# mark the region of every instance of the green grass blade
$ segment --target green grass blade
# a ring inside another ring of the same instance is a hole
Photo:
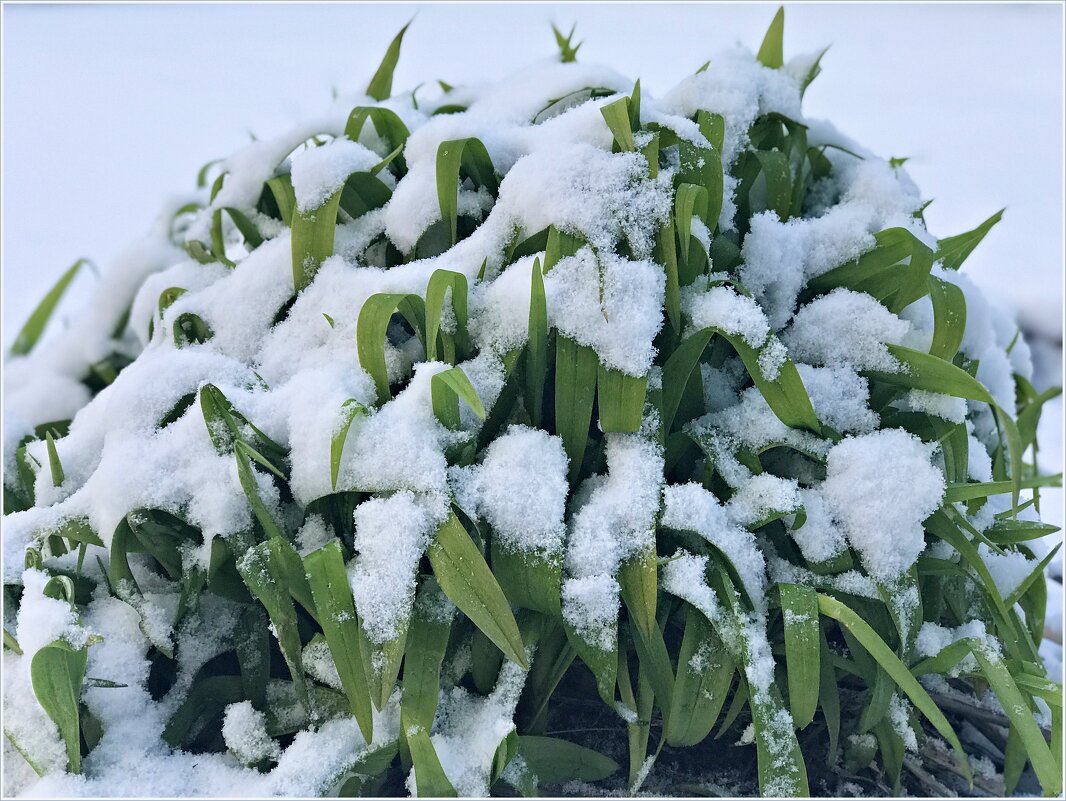
[[[766,184],[767,204],[769,209],[775,212],[781,221],[787,221],[791,207],[792,193],[791,173],[787,155],[779,151],[756,151],[755,154],[759,162]]]
[[[1033,717],[1030,705],[1019,689],[1002,659],[979,643],[974,643],[973,652],[981,669],[1011,722],[1011,728],[1017,732],[1046,796],[1057,797],[1062,789],[1062,776],[1061,771]]]
[[[433,798],[442,797],[456,797],[457,793],[443,769],[426,728],[413,727],[405,733],[414,766],[416,791],[417,796]]]
[[[409,21],[390,42],[382,61],[367,87],[366,92],[367,96],[379,101],[384,101],[392,95],[393,75],[399,59],[403,37],[411,23]]]
[[[819,611],[847,628],[871,656],[954,749],[959,769],[967,779],[972,781],[972,775],[965,752],[953,728],[922,686],[870,625],[851,609],[839,601],[819,593],[817,597]]]
[[[459,406],[460,399],[466,403],[480,419],[485,420],[486,411],[466,373],[460,367],[452,367],[433,376],[431,380],[431,400],[434,414],[443,426],[452,430],[461,429]]]
[[[390,320],[395,312],[407,310],[405,316],[415,316],[416,328],[425,331],[425,304],[421,297],[412,294],[394,293],[379,293],[368,298],[360,309],[357,325],[357,352],[360,365],[373,379],[377,390],[377,403],[382,404],[391,398],[384,348],[386,334]]]
[[[77,260],[71,267],[66,270],[56,283],[43,298],[19,331],[12,345],[10,352],[12,356],[27,355],[32,351],[42,335],[55,310],[69,286],[83,266],[92,263],[87,259],[83,258]]]
[[[671,709],[666,717],[665,738],[671,747],[693,746],[703,741],[710,732],[721,711],[736,669],[734,661],[705,617],[693,607],[687,606],[685,629],[678,657],[677,675],[674,684]]]
[[[581,471],[588,435],[599,367],[599,361],[595,351],[561,334],[556,338],[555,411],[555,428],[562,441],[569,460],[569,477],[572,484],[576,482]]]
[[[441,588],[451,601],[510,659],[524,668],[528,667],[518,627],[504,594],[480,552],[453,512],[440,527],[428,550],[428,557]]]
[[[634,432],[639,430],[643,414],[644,404],[647,391],[647,376],[634,377],[599,363],[598,372],[597,391],[600,429],[606,433],[613,432]]]
[[[962,290],[956,285],[930,275],[928,279],[934,314],[934,330],[930,354],[949,362],[953,359],[962,343],[966,325],[966,301]]]
[[[622,152],[632,152],[636,150],[630,112],[630,98],[623,97],[601,107],[600,111],[606,123],[614,138],[614,145]]]
[[[605,779],[618,771],[620,766],[612,759],[594,750],[560,738],[528,735],[518,735],[518,754],[522,756],[541,782],[552,784],[576,780],[592,782]]]
[[[432,274],[427,285],[426,296],[426,361],[437,361],[438,338],[442,339],[444,360],[454,365],[460,356],[456,345],[464,342],[468,315],[468,281],[464,274],[448,270],[438,269]],[[455,337],[441,333],[441,323],[443,308],[450,288],[452,308],[457,324],[457,331]]]
[[[306,556],[303,562],[318,618],[335,664],[352,714],[356,719],[365,741],[370,744],[373,734],[372,706],[359,641],[359,626],[350,585],[339,541],[333,541]]]
[[[939,240],[936,255],[937,260],[941,261],[946,269],[956,270],[960,269],[965,260],[980,243],[991,229],[995,225],[1001,220],[1005,209],[1001,209],[974,229],[965,233]]]
[[[297,617],[287,579],[292,573],[287,569],[285,556],[281,553],[283,542],[276,537],[252,547],[237,563],[237,568],[248,588],[264,607],[275,629],[282,654],[289,668],[297,695],[306,708],[310,708],[307,684],[304,674],[302,659],[302,645],[298,628]],[[302,565],[298,573],[303,577]]]
[[[528,321],[527,353],[524,362],[525,386],[525,402],[533,426],[540,427],[542,423],[545,381],[548,370],[548,319],[543,276],[539,259],[535,259],[532,269],[530,303]]]
[[[470,178],[476,185],[484,187],[495,197],[498,193],[499,183],[488,151],[478,138],[471,138],[443,141],[438,147],[436,162],[436,181],[438,201],[442,219],[448,223],[451,236],[450,242],[454,245],[457,241],[458,205],[458,192],[464,178]]]
[[[333,255],[337,215],[341,200],[342,190],[338,190],[320,206],[312,210],[302,211],[296,206],[293,211],[291,227],[291,245],[294,288],[298,293],[310,285],[317,270],[323,261]]]
[[[818,703],[820,666],[819,629],[817,600],[816,593],[812,588],[794,584],[779,583],[778,587],[784,624],[784,638],[789,694],[789,704],[795,725],[802,730],[813,720]]]
[[[772,69],[782,68],[783,63],[783,43],[784,21],[784,7],[779,7],[765,35],[757,55],[758,60],[765,66]]]
[[[348,399],[342,404],[341,413],[341,424],[331,438],[330,458],[331,474],[331,487],[336,490],[342,456],[345,442],[351,426],[356,417],[364,417],[369,414],[369,410],[361,403],[354,399]]]

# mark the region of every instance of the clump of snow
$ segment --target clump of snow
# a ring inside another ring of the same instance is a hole
[[[464,481],[472,484],[470,490],[476,497],[476,506],[467,511],[476,511],[490,523],[503,544],[520,552],[535,552],[545,555],[558,554],[561,550],[565,533],[564,514],[569,487],[567,481],[568,460],[560,438],[538,429],[517,425],[511,427],[487,448],[484,459],[474,476],[464,476]]]
[[[702,292],[697,285],[691,285],[682,289],[682,307],[692,329],[696,330],[711,327],[720,329],[728,334],[739,336],[751,347],[757,348],[765,342],[770,329],[764,313],[754,300],[738,293],[728,286],[716,286]]]
[[[340,138],[319,146],[308,147],[292,158],[291,177],[298,210],[304,213],[313,211],[341,188],[348,177],[353,173],[368,171],[381,160],[377,154],[360,144],[344,138]],[[386,170],[378,174],[384,177],[390,175]]]
[[[869,295],[846,289],[839,288],[810,302],[798,311],[782,337],[790,354],[799,361],[818,366],[845,366],[857,370],[899,371],[900,365],[885,347],[885,343],[900,344],[910,329],[910,324],[894,315]]]
[[[349,567],[351,587],[360,621],[367,635],[373,642],[382,643],[400,636],[410,615],[414,600],[418,564],[433,532],[441,520],[434,515],[434,510],[409,491],[402,491],[384,498],[373,498],[362,503],[355,509],[355,535],[354,546],[357,553]]]
[[[923,520],[937,509],[944,494],[945,482],[942,473],[931,464],[932,448],[913,435],[899,429],[888,429],[846,438],[830,450],[827,461],[827,477],[821,488],[830,510],[845,532],[849,542],[858,552],[867,571],[880,580],[891,580],[911,566],[924,548]]]
[[[222,727],[223,738],[228,749],[242,764],[251,766],[264,760],[276,760],[281,752],[280,745],[267,734],[265,714],[254,708],[249,700],[226,706]]]

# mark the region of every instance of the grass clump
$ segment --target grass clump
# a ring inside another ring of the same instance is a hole
[[[1001,214],[967,233],[938,240],[924,228],[921,201],[900,160],[882,161],[829,127],[803,121],[799,98],[820,70],[821,54],[785,60],[780,10],[756,55],[723,53],[660,100],[582,67],[572,37],[555,30],[559,61],[484,92],[446,85],[433,101],[391,91],[405,25],[363,95],[339,99],[326,124],[249,148],[200,172],[201,200],[171,212],[66,334],[38,342],[79,261],[43,301],[12,348],[4,476],[5,738],[40,777],[39,793],[139,794],[468,795],[650,789],[678,796],[722,789],[777,796],[832,794],[853,785],[880,794],[1062,789],[1062,692],[1040,658],[1047,585],[1031,543],[1056,531],[1039,520],[1039,489],[1060,482],[1035,470],[1040,410],[1059,390],[1035,391],[1025,343],[958,270]]]

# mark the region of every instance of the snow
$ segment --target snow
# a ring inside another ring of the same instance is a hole
[[[717,286],[703,292],[695,284],[682,289],[682,308],[693,330],[715,327],[731,335],[740,336],[751,348],[758,348],[765,342],[769,331],[769,325],[759,305],[752,299],[739,294],[728,286]]]
[[[885,343],[900,344],[910,329],[910,324],[894,315],[869,295],[839,288],[810,302],[797,312],[789,328],[784,332],[783,339],[793,358],[812,365],[831,367],[849,367],[855,370],[876,370],[895,373],[901,367],[885,347]]]
[[[355,535],[354,546],[357,554],[349,568],[350,584],[362,626],[368,637],[375,643],[383,643],[399,636],[405,628],[413,606],[418,563],[436,527],[443,519],[435,516],[435,511],[409,491],[404,490],[384,498],[370,498],[355,509]]]
[[[765,609],[766,593],[765,561],[761,552],[756,545],[754,536],[731,520],[727,509],[721,506],[713,494],[696,483],[668,486],[664,491],[664,507],[661,523],[664,527],[693,531],[722,551],[734,566],[748,595],[758,609]]]
[[[381,160],[377,154],[360,144],[344,138],[340,138],[319,146],[308,147],[292,158],[292,183],[298,210],[303,213],[311,212],[319,207],[342,186],[348,177],[355,172],[367,172]],[[390,174],[383,170],[380,175],[384,178]]]
[[[850,543],[859,553],[864,567],[873,577],[885,581],[893,579],[910,567],[924,548],[923,520],[939,506],[945,487],[943,475],[930,462],[933,449],[902,429],[886,429],[877,432],[846,438],[830,450],[827,462],[827,476],[822,489],[831,512],[843,528]]]
[[[618,608],[618,586],[615,575],[622,563],[654,547],[654,527],[660,504],[664,463],[661,445],[638,434],[608,434],[607,439],[607,475],[588,478],[575,499],[568,532],[564,579],[562,587],[562,609],[564,618],[584,635],[608,648],[613,647],[614,631],[604,628],[616,619]]]
[[[277,742],[270,738],[267,732],[265,715],[253,707],[250,701],[236,703],[226,706],[222,729],[222,733],[227,747],[240,763],[251,767],[262,760],[276,760],[281,753],[281,749]]]
[[[503,545],[519,552],[531,552],[554,556],[561,553],[565,532],[564,514],[568,490],[567,475],[568,461],[560,438],[538,429],[517,425],[511,427],[486,449],[484,460],[473,477],[464,477],[463,483],[470,482],[474,485],[470,490],[477,498],[475,510],[489,522]]]

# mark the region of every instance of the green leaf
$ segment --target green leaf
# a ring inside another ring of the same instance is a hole
[[[560,738],[528,735],[518,735],[518,754],[524,758],[541,783],[554,784],[570,781],[600,781],[614,774],[619,768],[618,763],[601,753]]]
[[[291,230],[291,246],[294,287],[298,293],[309,286],[321,263],[333,255],[337,214],[341,202],[342,190],[337,190],[317,208],[304,211],[295,206],[292,213]]]
[[[32,351],[42,335],[51,317],[67,289],[78,273],[83,265],[92,263],[87,259],[83,258],[77,260],[71,267],[66,270],[56,283],[43,298],[19,331],[12,345],[10,352],[12,356],[27,355]]]
[[[587,244],[581,236],[562,232],[552,225],[548,227],[548,237],[546,246],[543,273],[547,274],[561,259],[574,255]]]
[[[870,377],[887,384],[925,390],[988,403],[996,414],[996,420],[1007,442],[1011,463],[1013,506],[1017,506],[1022,479],[1022,462],[1023,456],[1020,435],[1016,424],[1010,414],[1000,406],[986,388],[965,370],[935,356],[898,345],[888,344],[887,349],[904,367],[904,371],[896,373],[868,372]]]
[[[754,151],[759,162],[766,184],[767,205],[770,210],[774,211],[782,222],[787,221],[791,207],[792,193],[791,171],[787,155],[779,151]]]
[[[764,376],[759,362],[762,352],[772,344],[772,336],[761,349],[751,348],[742,337],[716,331],[733,346],[767,403],[781,421],[791,428],[803,428],[820,435],[821,427],[803,383],[793,362],[789,358],[780,366],[777,377],[771,381]]]
[[[830,765],[834,764],[838,750],[838,745],[841,719],[840,698],[835,669],[833,665],[832,656],[824,632],[820,627],[819,631],[820,647],[819,690],[819,703],[823,713],[829,737],[829,750],[827,756],[827,761]]]
[[[702,220],[707,214],[708,199],[709,195],[705,186],[695,184],[683,183],[676,188],[674,208],[674,216],[682,260],[688,262],[691,236],[691,224],[694,216],[699,216]]]
[[[319,622],[322,628],[351,710],[367,743],[372,742],[373,726],[371,702],[359,641],[359,626],[350,585],[339,541],[335,540],[307,555],[303,561]]]
[[[413,727],[405,733],[414,766],[416,795],[420,797],[456,797],[457,793],[444,771],[426,729],[421,727]]]
[[[37,651],[32,658],[30,669],[33,691],[40,705],[56,725],[66,747],[69,772],[81,773],[79,702],[87,658],[87,648],[75,649],[64,641],[58,640]]]
[[[619,569],[618,580],[621,596],[629,613],[630,624],[641,667],[646,674],[663,709],[670,710],[674,685],[674,677],[669,654],[656,618],[657,608],[657,558],[653,548],[628,560]]]
[[[297,616],[291,595],[290,581],[292,577],[291,565],[282,551],[286,543],[276,537],[251,547],[237,563],[237,568],[249,590],[264,606],[274,626],[281,651],[289,668],[298,698],[310,710],[307,684],[302,664],[302,645],[297,622]],[[302,578],[302,566],[299,572]]]
[[[582,43],[579,43],[575,45],[571,44],[576,28],[576,22],[565,37],[553,23],[551,27],[560,51],[560,59],[562,63],[571,63],[576,61],[576,55]]]
[[[453,367],[433,375],[431,382],[431,400],[434,414],[443,426],[452,430],[459,430],[461,426],[459,410],[460,398],[468,405],[480,419],[485,420],[486,412],[473,386],[465,372],[460,367]]]
[[[384,351],[384,344],[388,326],[394,312],[399,311],[419,332],[424,332],[426,313],[424,301],[418,295],[399,293],[378,293],[367,298],[360,310],[357,325],[357,350],[360,366],[373,378],[377,391],[377,403],[382,404],[391,398],[390,389]]]
[[[599,361],[595,351],[561,334],[556,339],[555,410],[555,430],[562,440],[569,460],[569,476],[571,484],[576,483],[581,471],[588,435],[599,367]]]
[[[1005,209],[1001,209],[974,229],[965,233],[939,240],[936,255],[936,259],[942,262],[945,269],[958,270],[973,250],[977,247],[993,226],[1000,221]]]
[[[779,7],[765,35],[757,55],[758,60],[765,66],[772,69],[780,69],[783,65],[783,47],[784,13],[783,7]]]
[[[271,464],[253,448],[241,440],[237,440],[234,444],[234,448],[239,482],[245,494],[254,515],[268,538],[277,538],[284,539],[285,535],[281,524],[259,494],[259,487],[256,477],[256,472],[252,465],[252,461],[267,465]],[[276,468],[272,470],[277,473]]]
[[[471,137],[463,139],[442,141],[438,147],[436,162],[436,181],[439,206],[442,218],[449,226],[451,237],[450,241],[453,245],[457,242],[458,202],[458,192],[463,179],[467,178],[477,185],[486,188],[494,198],[498,194],[499,183],[488,151],[479,139]]]
[[[1062,541],[1060,541],[1044,556],[1030,572],[1004,600],[1004,604],[1009,608],[1013,607],[1029,589],[1037,579],[1042,578],[1044,574],[1044,570],[1054,557],[1062,546]]]
[[[928,279],[934,314],[934,330],[930,354],[949,362],[953,359],[962,343],[966,324],[966,301],[962,290],[956,285],[930,275]]]
[[[1011,729],[1016,730],[1046,796],[1057,797],[1062,791],[1062,773],[1043,736],[1033,716],[1029,702],[1025,699],[1011,675],[1010,671],[1000,657],[980,643],[974,642],[973,652],[981,669],[1011,722]]]
[[[291,226],[296,207],[295,194],[289,173],[269,179],[266,183],[266,188],[270,193],[285,225]]]
[[[345,128],[345,136],[352,141],[358,141],[366,122],[370,121],[379,137],[390,151],[404,146],[410,133],[407,127],[396,113],[390,109],[377,106],[356,106],[350,113]],[[401,172],[407,171],[402,155],[397,155],[395,162]]]
[[[693,607],[687,605],[685,628],[679,654],[670,712],[666,719],[665,737],[668,744],[673,747],[693,746],[703,741],[710,732],[721,711],[736,669],[733,659],[705,617]]]
[[[914,705],[954,749],[959,770],[969,780],[973,779],[966,754],[954,730],[935,703],[906,667],[870,625],[851,609],[837,600],[819,593],[817,599],[819,610],[822,614],[835,620],[847,628],[869,654],[907,696]]]
[[[616,432],[634,432],[639,430],[643,415],[644,403],[647,390],[647,376],[634,377],[615,369],[605,367],[601,362],[598,366],[597,391],[600,427],[605,433]]]
[[[524,668],[528,667],[518,627],[504,594],[477,547],[455,514],[451,513],[448,518],[439,528],[428,550],[428,557],[441,588],[451,601],[510,659]]]
[[[49,466],[53,486],[58,487],[63,483],[65,478],[63,469],[55,445],[51,431],[46,432],[46,443]]]
[[[533,261],[528,326],[527,353],[523,367],[525,375],[525,402],[533,426],[540,427],[542,421],[545,381],[548,370],[548,319],[543,276],[539,258]]]
[[[331,487],[336,490],[342,456],[346,439],[351,426],[356,417],[366,417],[370,411],[361,403],[354,399],[348,399],[341,406],[341,423],[339,427],[334,433],[331,439],[330,457],[331,467]]]
[[[415,603],[406,649],[401,706],[401,732],[415,725],[427,731],[431,728],[437,707],[440,688],[440,672],[450,636],[452,611],[435,578],[429,575],[422,580]]]
[[[614,145],[622,152],[632,152],[637,149],[634,141],[630,111],[630,99],[625,96],[611,103],[601,106],[600,111],[606,123],[614,138]]]
[[[546,554],[537,551],[523,552],[505,547],[497,536],[491,538],[491,558],[492,570],[509,602],[518,607],[537,611],[557,618],[561,614],[560,597],[562,554]]]
[[[467,346],[466,339],[466,329],[468,318],[468,282],[466,276],[461,273],[443,269],[438,269],[433,272],[428,283],[426,293],[426,361],[436,361],[438,357],[437,349],[438,337],[442,340],[444,360],[454,365],[458,359],[465,356]],[[449,288],[451,292],[451,300],[452,308],[457,325],[456,335],[446,334],[441,331],[441,317]]]
[[[367,87],[366,92],[367,96],[379,101],[384,101],[392,95],[393,74],[399,59],[403,37],[411,23],[409,21],[390,42],[382,61]]]
[[[795,584],[778,583],[784,626],[784,638],[790,709],[796,728],[805,728],[813,719],[818,704],[820,667],[820,633],[816,592],[812,588]]]

